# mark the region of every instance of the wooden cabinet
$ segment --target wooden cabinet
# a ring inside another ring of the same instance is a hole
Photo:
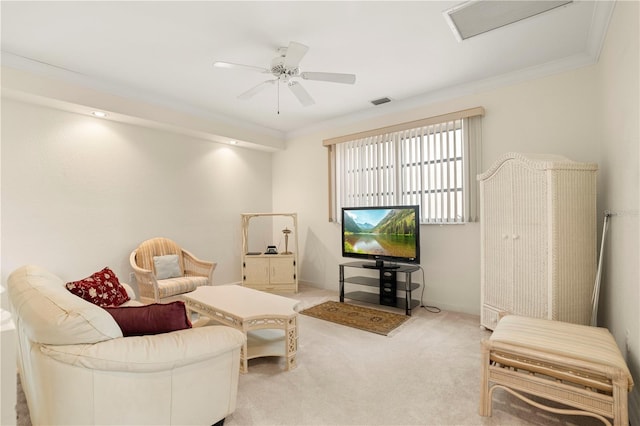
[[[243,267],[243,285],[249,287],[265,291],[283,292],[292,291],[297,291],[295,287],[296,279],[296,264],[295,256],[291,255],[247,255],[244,260]]]
[[[297,265],[297,213],[246,213],[241,215],[243,240],[242,247],[242,284],[247,287],[268,292],[298,292]],[[289,221],[287,228],[291,233],[286,235],[288,243],[280,249],[284,251],[276,254],[267,254],[263,252],[253,252],[249,250],[250,226],[251,221],[260,218],[268,219],[276,217],[283,217]]]
[[[509,153],[496,162],[488,171],[478,177],[480,184],[481,237],[481,325],[489,329],[495,328],[500,312],[586,324],[590,321],[592,292],[595,280],[596,264],[596,164],[574,162],[559,156]]]

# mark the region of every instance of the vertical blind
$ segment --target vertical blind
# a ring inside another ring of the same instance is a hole
[[[420,205],[421,223],[461,223],[477,220],[477,185],[475,177],[480,169],[481,117],[484,111],[482,107],[409,123],[323,142],[330,148],[330,220],[340,220],[341,207],[406,205]]]

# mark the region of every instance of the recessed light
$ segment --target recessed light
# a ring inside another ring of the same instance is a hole
[[[239,143],[235,140],[230,140],[229,143],[231,145],[236,145]]]
[[[104,112],[100,111],[92,111],[94,112],[90,113],[96,117],[103,118],[107,116],[108,115]]]

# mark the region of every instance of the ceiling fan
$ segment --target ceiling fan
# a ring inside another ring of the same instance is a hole
[[[307,52],[309,48],[302,44],[295,42],[290,42],[288,47],[282,47],[277,49],[278,55],[271,62],[270,68],[266,68],[220,61],[214,62],[214,67],[236,69],[242,69],[255,71],[267,74],[271,74],[274,78],[266,80],[251,88],[238,96],[239,99],[248,100],[265,88],[276,83],[286,83],[291,91],[303,106],[313,105],[315,101],[297,79],[312,80],[346,84],[354,84],[356,79],[354,74],[333,73],[325,72],[301,72],[299,66],[300,62]]]

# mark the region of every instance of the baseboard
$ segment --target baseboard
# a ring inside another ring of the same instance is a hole
[[[321,285],[313,282],[298,280],[298,283],[299,287],[310,287],[315,289],[324,290],[330,290],[338,292],[339,290],[337,285],[335,289],[328,289]]]

